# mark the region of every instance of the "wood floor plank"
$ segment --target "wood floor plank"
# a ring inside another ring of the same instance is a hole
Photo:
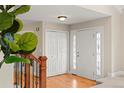
[[[96,82],[92,80],[87,79],[79,76],[77,76],[70,74],[64,74],[62,75],[56,76],[47,78],[47,88],[86,88],[91,87],[96,85]]]

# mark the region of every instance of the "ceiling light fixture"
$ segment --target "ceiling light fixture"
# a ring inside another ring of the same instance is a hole
[[[58,16],[58,18],[60,21],[64,21],[68,18],[65,16]]]

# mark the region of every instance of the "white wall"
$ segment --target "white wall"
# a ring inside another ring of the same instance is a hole
[[[98,19],[86,22],[82,23],[75,24],[71,25],[70,26],[71,31],[76,30],[84,29],[85,28],[100,27],[102,27],[100,26],[104,27],[104,40],[105,38],[104,43],[104,49],[105,47],[104,52],[104,56],[105,54],[104,59],[104,68],[105,66],[104,71],[104,75],[107,76],[107,74],[111,72],[111,46],[110,48],[111,45],[110,40],[111,42],[111,38],[110,23],[110,17],[105,17],[107,18]]]
[[[120,39],[121,33],[120,24],[121,20],[120,17],[120,13],[117,9],[112,6],[103,5],[97,6],[99,5],[89,5],[91,6],[83,5],[85,6],[81,6],[79,7],[85,8],[98,12],[106,14],[110,16],[111,16],[111,27],[110,25],[111,29],[111,43],[110,41],[111,47],[111,63],[112,67],[111,71],[112,73],[120,70],[121,68],[121,62],[123,61],[119,60],[122,58],[120,58],[121,52],[120,54],[121,50],[121,41],[120,43],[121,37]]]
[[[121,41],[121,56],[120,54],[121,60],[121,70],[124,70],[124,10],[122,10],[121,17],[121,38],[120,43]]]
[[[4,63],[1,68],[0,71],[0,88],[12,88],[13,86],[13,64],[9,64],[9,65]],[[4,60],[3,59],[3,54],[4,53],[0,52],[0,61]]]
[[[69,26],[64,24],[60,24],[50,23],[46,23],[46,27],[47,29],[51,29],[61,31],[69,31]]]
[[[13,88],[13,64],[3,64],[0,70],[0,88]]]

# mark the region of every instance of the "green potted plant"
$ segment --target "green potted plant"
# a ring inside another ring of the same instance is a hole
[[[33,52],[36,48],[38,40],[37,41],[37,37],[34,33],[30,32],[26,32],[23,34],[18,34],[18,32],[22,30],[23,26],[23,24],[21,20],[16,17],[20,14],[22,14],[28,12],[30,10],[30,6],[28,5],[22,5],[18,7],[14,5],[0,5],[0,11],[1,9],[0,16],[0,52],[3,52],[4,56],[2,61],[0,63],[0,67],[1,67],[3,63],[9,64],[13,63],[18,62],[30,63],[30,60],[25,58],[19,57],[15,54],[29,54]]]

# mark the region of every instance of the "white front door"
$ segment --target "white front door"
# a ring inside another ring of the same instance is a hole
[[[65,31],[47,31],[46,34],[46,56],[48,57],[47,68],[47,76],[52,76],[62,74],[67,72],[67,32]]]
[[[76,42],[74,49],[75,47],[75,54],[73,50],[74,56],[73,54],[73,59],[75,56],[75,60],[74,58],[71,66],[74,66],[70,68],[72,68],[72,72],[75,74],[91,79],[93,79],[93,80],[101,77],[102,75],[102,68],[103,70],[102,65],[102,36],[103,34],[102,30],[92,29],[89,29],[85,30],[77,31],[75,34],[76,38],[75,42]]]

